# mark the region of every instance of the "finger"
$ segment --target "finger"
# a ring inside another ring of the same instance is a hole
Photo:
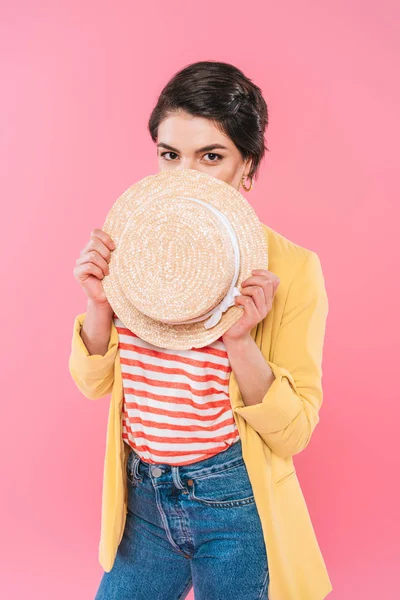
[[[91,263],[95,265],[100,268],[105,275],[109,274],[109,265],[106,259],[105,259],[95,250],[90,250],[78,258],[76,262],[76,266],[85,265],[83,264]]]
[[[245,280],[242,282],[242,286],[245,285],[260,285],[263,280],[271,280],[275,282],[277,288],[278,284],[279,286],[280,281],[279,277],[272,273],[267,271],[264,272],[267,274],[256,274],[249,277]]]
[[[276,283],[276,280],[268,279],[264,277],[258,277],[253,279],[255,279],[257,283],[253,285],[247,283],[242,289],[241,293],[245,293],[243,291],[252,287],[260,287],[264,292],[265,300],[267,303],[269,295],[273,297],[276,291],[278,283]]]
[[[92,236],[89,241],[81,252],[80,254],[81,258],[89,252],[96,251],[105,261],[110,262],[111,258],[111,252],[107,245],[105,245],[97,236]]]
[[[259,319],[259,315],[255,304],[252,298],[246,295],[235,296],[235,305],[242,305],[244,309],[246,315],[251,322],[257,323]]]
[[[273,293],[275,294],[279,285],[280,281],[279,277],[275,276],[271,277],[267,277],[263,275],[259,275],[255,276],[252,276],[242,282],[241,286],[244,287],[251,285],[258,285],[263,287],[267,281],[273,281]]]
[[[101,280],[105,276],[102,270],[98,266],[93,263],[85,263],[74,268],[74,275],[78,280],[83,281],[91,275],[96,277]]]
[[[253,301],[256,306],[257,310],[262,317],[266,316],[266,312],[271,309],[267,308],[272,306],[272,296],[273,298],[272,282],[269,281],[262,286],[246,286],[241,292],[243,295],[247,295],[253,298]]]
[[[279,277],[271,271],[264,269],[252,269],[252,274],[257,275],[265,276],[270,278],[279,280]]]
[[[98,238],[106,246],[111,250],[115,250],[115,242],[111,239],[110,235],[105,232],[104,230],[97,228],[91,232],[91,237]]]

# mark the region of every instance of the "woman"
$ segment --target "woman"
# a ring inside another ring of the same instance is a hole
[[[322,600],[332,589],[291,458],[306,447],[318,422],[322,398],[322,353],[328,302],[318,254],[297,245],[263,224],[268,245],[270,271],[256,271],[244,282],[235,302],[243,307],[243,316],[219,339],[203,349],[169,353],[142,341],[125,327],[106,300],[101,281],[107,272],[114,241],[103,231],[96,228],[76,263],[74,274],[87,295],[87,311],[75,319],[69,368],[76,385],[88,398],[97,399],[111,392],[103,486],[102,521],[99,560],[105,570],[95,599],[170,600],[185,597],[193,585],[196,600]],[[237,190],[250,191],[266,150],[263,136],[268,123],[267,106],[260,89],[233,65],[205,60],[185,67],[165,86],[149,119],[149,131],[157,147],[159,170],[193,168],[223,180]]]

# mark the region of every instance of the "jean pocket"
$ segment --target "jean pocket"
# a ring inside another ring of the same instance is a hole
[[[187,481],[190,499],[209,506],[220,507],[237,507],[255,503],[253,491],[244,461],[234,466],[212,473],[191,479]]]

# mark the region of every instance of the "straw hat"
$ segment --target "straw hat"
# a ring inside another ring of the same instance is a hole
[[[236,189],[219,179],[191,168],[159,172],[145,177],[126,190],[113,205],[102,228],[115,242],[116,248],[112,253],[109,265],[109,274],[101,280],[108,301],[118,317],[128,329],[144,340],[158,347],[181,350],[204,347],[221,337],[243,314],[243,307],[234,305],[234,297],[240,294],[240,284],[251,275],[253,268],[268,268],[268,249],[262,225],[252,207]]]

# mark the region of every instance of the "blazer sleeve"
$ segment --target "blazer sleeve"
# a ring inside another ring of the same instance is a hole
[[[107,352],[105,355],[90,355],[90,354],[82,339],[80,334],[86,313],[83,313],[76,316],[73,327],[71,350],[69,358],[69,372],[77,387],[87,398],[95,400],[100,398],[108,394],[112,391],[114,380],[114,366],[118,348],[118,333],[113,321]]]
[[[319,410],[323,401],[322,382],[322,369],[323,347],[329,305],[320,260],[315,252],[309,251],[303,264],[292,280],[278,333],[272,361],[267,361],[276,378],[259,404],[238,407],[234,410],[244,418],[276,455],[287,458],[300,452],[308,445],[314,430],[319,421]]]

